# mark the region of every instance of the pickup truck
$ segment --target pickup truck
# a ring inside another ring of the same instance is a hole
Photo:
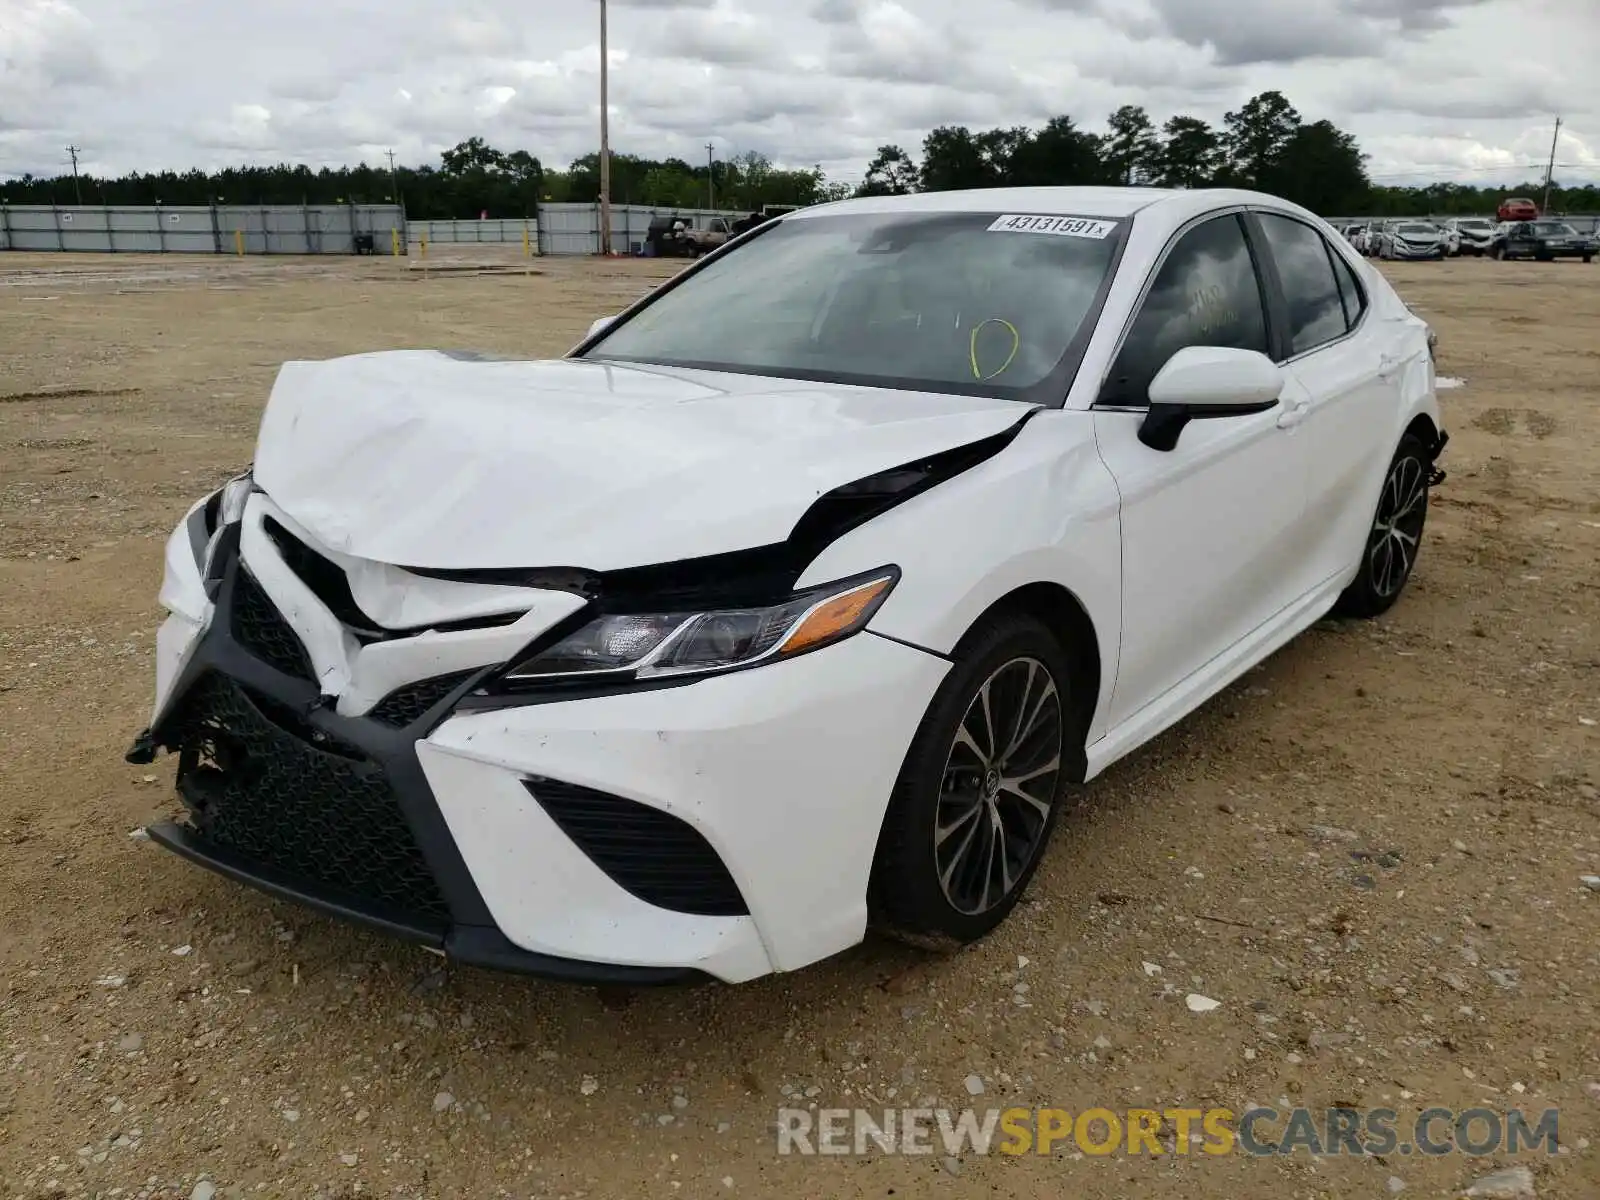
[[[691,256],[697,257],[721,246],[733,236],[726,220],[720,217],[710,219],[705,229],[685,228],[680,236]]]

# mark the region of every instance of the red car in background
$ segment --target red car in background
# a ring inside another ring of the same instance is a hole
[[[1501,200],[1497,213],[1498,221],[1505,222],[1536,220],[1540,214],[1537,206],[1531,199],[1512,197]]]

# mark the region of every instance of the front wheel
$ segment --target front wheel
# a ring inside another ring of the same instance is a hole
[[[1426,520],[1432,459],[1422,441],[1410,432],[1403,437],[1386,474],[1357,575],[1334,604],[1333,615],[1366,618],[1374,617],[1388,610],[1397,601],[1415,567]]]
[[[994,929],[1014,909],[1044,852],[1062,804],[1074,738],[1080,747],[1083,734],[1074,701],[1071,658],[1054,635],[1033,616],[1013,615],[999,618],[970,635],[929,707],[907,753],[886,814],[873,867],[868,899],[873,923],[880,931],[924,947],[971,943]]]

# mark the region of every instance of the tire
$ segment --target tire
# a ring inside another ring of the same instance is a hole
[[[927,948],[952,948],[978,940],[999,925],[1017,904],[1041,860],[1062,806],[1070,766],[1084,737],[1070,655],[1053,634],[1034,617],[1019,614],[999,617],[972,630],[958,649],[954,665],[936,693],[912,741],[891,796],[876,851],[868,897],[871,925],[880,933]],[[1002,787],[1007,767],[1018,773],[1014,787]],[[984,705],[1002,734],[991,739]],[[1011,742],[993,764],[993,743]],[[1017,741],[1016,724],[1026,721],[1030,730]],[[935,840],[942,825],[947,836]]]
[[[1584,264],[1588,264],[1592,262],[1593,258],[1593,254],[1583,254],[1580,259]]]
[[[1419,553],[1427,515],[1429,479],[1433,464],[1422,441],[1410,432],[1403,437],[1385,475],[1363,550],[1358,574],[1333,605],[1333,616],[1371,618],[1386,612],[1399,599],[1413,571]]]

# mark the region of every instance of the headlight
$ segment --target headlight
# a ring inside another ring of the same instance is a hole
[[[605,615],[595,619],[561,641],[516,664],[504,677],[505,683],[574,682],[584,680],[647,679],[719,672],[790,657],[829,645],[862,630],[887,597],[899,577],[897,568],[889,568],[801,592],[772,606],[704,611]]]

